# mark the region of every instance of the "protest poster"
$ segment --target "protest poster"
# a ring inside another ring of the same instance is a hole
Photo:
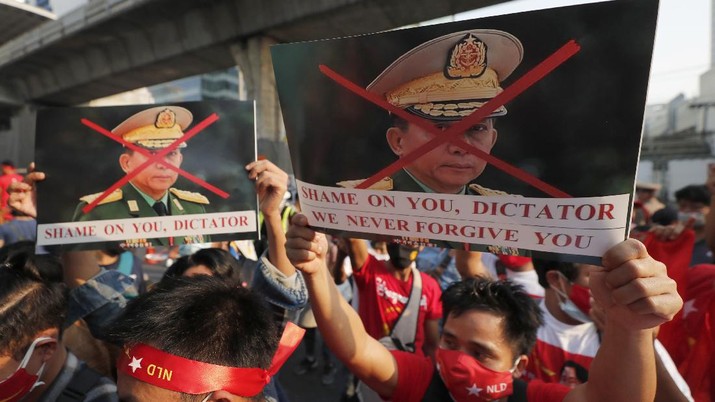
[[[109,243],[128,248],[154,246],[167,246],[214,241],[257,238],[257,197],[253,182],[249,179],[243,166],[256,159],[256,134],[253,102],[223,101],[206,101],[165,105],[140,105],[108,107],[47,108],[38,111],[36,134],[36,168],[46,173],[46,179],[38,184],[38,245],[78,245],[71,248],[91,249],[104,247]]]
[[[312,226],[334,233],[366,238],[393,238],[430,245],[595,262],[611,246],[627,238],[658,6],[657,0],[600,3],[549,9],[344,38],[272,46],[273,65],[302,209]]]

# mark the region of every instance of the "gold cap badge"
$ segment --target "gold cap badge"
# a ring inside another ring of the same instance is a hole
[[[450,52],[447,65],[445,67],[445,76],[449,78],[476,78],[481,76],[484,72],[487,66],[487,48],[485,43],[471,33],[469,33],[457,43]]]
[[[171,128],[175,126],[176,122],[176,114],[169,109],[165,109],[160,112],[157,116],[155,123],[155,128]]]

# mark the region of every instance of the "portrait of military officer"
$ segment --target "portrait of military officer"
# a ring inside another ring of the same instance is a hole
[[[178,189],[173,187],[178,177],[177,171],[170,169],[167,164],[179,168],[183,160],[182,150],[187,144],[183,143],[165,155],[162,162],[154,162],[142,169],[125,185],[111,193],[97,204],[93,209],[86,213],[82,209],[100,196],[101,192],[80,197],[80,202],[74,211],[73,221],[85,221],[179,215],[204,214],[209,201],[203,194]],[[154,154],[164,149],[181,137],[193,119],[191,112],[185,108],[174,106],[160,106],[147,109],[132,115],[113,129],[111,133],[122,138],[125,142],[133,144]],[[125,147],[123,152],[119,157],[119,166],[127,174],[133,172],[149,159],[144,154]],[[178,242],[208,241],[205,239],[195,239],[188,237]],[[163,244],[166,239],[156,239]]]
[[[499,30],[475,29],[444,35],[417,46],[400,57],[384,70],[366,89],[384,98],[389,103],[430,122],[435,128],[444,131],[478,109],[502,91],[500,84],[516,69],[523,57],[522,43],[511,34]],[[488,189],[474,182],[486,168],[486,162],[456,144],[445,142],[415,160],[391,176],[383,179],[369,188],[375,190],[484,195],[505,195],[503,191]],[[386,132],[386,140],[392,152],[399,158],[404,157],[434,138],[433,134],[393,114],[392,125]],[[500,106],[485,119],[468,129],[462,137],[467,143],[489,154],[497,139],[496,119],[507,114],[505,106]],[[364,179],[337,182],[338,186],[350,188],[358,186]]]

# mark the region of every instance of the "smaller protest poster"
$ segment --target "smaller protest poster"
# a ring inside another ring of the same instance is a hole
[[[366,238],[393,238],[404,242],[515,255],[528,255],[596,263],[608,248],[627,238],[658,5],[656,0],[586,4],[344,38],[272,46],[272,54],[278,90],[302,209],[312,226],[343,235]]]
[[[36,168],[46,173],[46,180],[38,184],[38,245],[72,245],[83,249],[104,248],[109,242],[124,247],[168,246],[216,241],[257,238],[257,197],[253,182],[249,179],[243,166],[256,159],[256,134],[253,102],[223,101],[208,101],[165,105],[142,105],[106,107],[49,108],[38,111],[36,143]]]

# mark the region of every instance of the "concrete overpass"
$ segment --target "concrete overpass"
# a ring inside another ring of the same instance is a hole
[[[87,4],[55,20],[49,17],[41,24],[0,44],[0,156],[11,158],[22,164],[32,161],[34,153],[35,109],[41,106],[69,106],[138,88],[238,65],[243,74],[248,99],[257,99],[259,133],[264,140],[286,148],[281,141],[282,123],[268,47],[272,44],[352,35],[386,30],[499,3],[504,0],[186,0],[90,0]],[[0,0],[0,20],[6,21],[6,2],[11,0]]]
[[[248,47],[251,38],[266,37],[278,42],[300,41],[380,31],[494,4],[501,0],[265,0],[202,0],[184,1],[162,0],[94,0],[78,10],[23,34],[0,47],[0,101],[6,106],[18,106],[28,103],[43,105],[70,105],[144,86],[155,84],[235,65],[238,49]]]

